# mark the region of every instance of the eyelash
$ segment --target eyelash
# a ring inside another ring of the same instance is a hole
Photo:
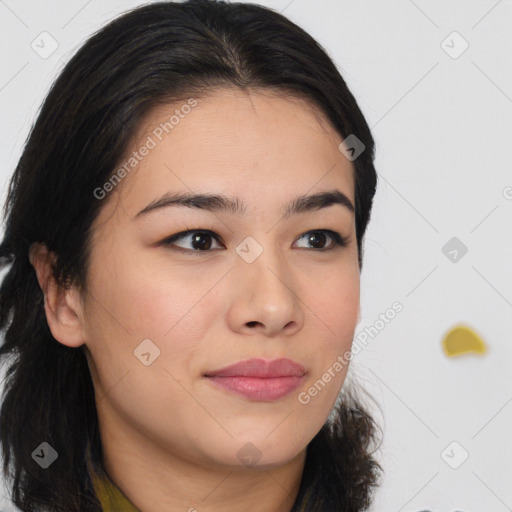
[[[218,242],[220,241],[219,237],[213,232],[209,230],[197,229],[189,229],[175,234],[165,239],[159,244],[177,251],[187,253],[203,253],[212,252],[212,250],[185,249],[177,246],[171,247],[173,243],[184,238],[193,233],[210,235]],[[299,236],[299,239],[310,233],[326,233],[334,241],[331,247],[319,249],[311,248],[310,250],[317,252],[327,252],[342,247],[346,247],[350,241],[350,237],[345,237],[339,233],[328,229],[314,229],[306,232]]]

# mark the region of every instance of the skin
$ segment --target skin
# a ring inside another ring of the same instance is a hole
[[[345,380],[347,365],[306,405],[299,403],[298,394],[309,389],[351,345],[359,313],[360,284],[354,212],[339,204],[282,219],[281,207],[298,196],[337,188],[354,203],[353,165],[337,148],[342,139],[320,112],[305,101],[267,91],[221,89],[198,99],[198,105],[170,132],[108,196],[93,226],[94,236],[86,291],[58,288],[49,272],[49,257],[43,245],[33,245],[30,256],[45,296],[45,313],[54,338],[70,348],[85,345],[94,385],[106,468],[112,480],[136,507],[146,512],[192,511],[207,512],[248,510],[266,512],[290,510],[298,492],[308,444],[324,424]],[[272,359],[285,356],[304,365],[307,372],[302,385],[287,396],[271,402],[254,400],[214,387],[203,373],[253,357]],[[241,199],[247,208],[242,215],[175,206],[163,208],[134,219],[135,214],[169,191],[221,193]],[[189,236],[175,242],[175,247],[189,249],[188,254],[158,243],[169,236],[188,229],[211,230],[220,238],[206,237],[207,251],[199,252]],[[156,126],[167,119],[181,104],[156,108],[143,121],[134,139],[132,151],[139,147]],[[326,250],[334,241],[328,236],[315,247],[303,234],[322,229],[334,230],[349,239],[347,246]],[[264,249],[255,261],[249,264],[234,250],[249,235]],[[161,353],[149,366],[143,365],[133,352],[148,337]],[[251,442],[262,456],[255,466],[246,466],[236,453]]]

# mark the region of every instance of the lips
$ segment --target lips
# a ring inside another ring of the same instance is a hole
[[[282,358],[269,361],[262,359],[251,359],[239,362],[219,370],[212,371],[206,373],[206,377],[234,377],[238,376],[266,378],[297,376],[301,377],[306,373],[304,367],[298,363],[286,358]]]
[[[269,361],[262,359],[251,359],[239,362],[221,369],[207,372],[205,376],[210,383],[231,393],[238,394],[255,401],[271,401],[276,400],[289,394],[300,385],[304,378],[306,371],[302,365],[286,358],[282,358]]]

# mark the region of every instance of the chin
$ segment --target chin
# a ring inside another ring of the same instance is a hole
[[[306,445],[298,444],[283,444],[284,439],[278,437],[273,441],[264,438],[266,434],[258,438],[237,439],[231,444],[236,446],[235,451],[229,450],[233,455],[226,459],[226,452],[223,453],[224,464],[237,470],[246,469],[250,470],[263,471],[274,469],[285,465],[300,455],[306,449]]]

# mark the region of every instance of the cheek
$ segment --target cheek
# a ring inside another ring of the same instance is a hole
[[[182,319],[189,315],[199,303],[201,298],[215,282],[215,276],[200,271],[197,267],[192,270],[177,266],[166,265],[165,259],[150,258],[142,252],[139,256],[133,254],[130,258],[118,258],[107,265],[97,265],[96,271],[92,276],[95,287],[94,295],[100,300],[110,320],[117,323],[128,332],[161,338],[178,327]]]
[[[133,295],[139,321],[133,328],[134,332],[148,332],[168,346],[172,341],[173,347],[180,348],[181,344],[184,348],[188,347],[201,337],[215,319],[221,300],[218,296],[216,301],[212,301],[213,294],[212,289],[218,280],[217,272],[204,273],[200,271],[166,271],[158,272],[154,270],[144,275],[139,275],[132,281]]]
[[[187,379],[194,368],[193,361],[197,354],[199,345],[215,316],[211,310],[215,304],[206,300],[208,291],[218,279],[214,276],[201,278],[198,273],[173,271],[168,268],[159,268],[147,261],[145,265],[138,265],[131,261],[119,261],[116,266],[98,266],[92,276],[96,285],[92,293],[95,300],[91,300],[90,342],[94,360],[99,372],[99,385],[102,397],[105,390],[115,389],[114,393],[109,393],[109,400],[124,414],[158,423],[158,416],[163,414],[164,408],[190,408],[190,396],[179,383],[183,379]],[[146,366],[136,357],[139,346],[150,352],[150,357],[154,362]],[[147,338],[160,350],[156,358],[152,344],[140,345]]]
[[[318,409],[324,412],[330,409],[336,399],[345,379],[350,362],[350,352],[359,313],[360,287],[359,272],[351,269],[343,268],[337,272],[333,273],[316,294],[310,297],[311,303],[316,305],[311,316],[315,323],[322,328],[323,335],[316,338],[317,350],[311,376],[304,390],[307,395],[304,399],[314,401],[313,409]]]
[[[104,308],[95,308],[96,316],[93,321],[95,345],[100,345],[99,340],[103,340],[103,344],[116,360],[113,365],[121,365],[125,368],[138,368],[139,362],[134,358],[134,353],[143,341],[149,339],[160,351],[153,367],[165,367],[177,378],[183,378],[191,371],[194,356],[197,352],[202,340],[206,338],[209,330],[218,317],[217,313],[222,300],[219,296],[212,298],[215,294],[210,291],[219,279],[218,272],[196,270],[187,270],[177,267],[172,268],[153,261],[146,261],[138,265],[132,261],[120,262],[115,269],[102,267],[98,281],[105,285],[96,291]],[[125,355],[124,359],[118,357],[120,352]]]
[[[319,323],[328,335],[323,338],[328,346],[335,350],[342,348],[351,343],[355,327],[358,321],[360,297],[360,281],[359,272],[351,268],[342,268],[335,272],[331,273],[328,278],[324,280],[321,286],[316,286],[316,292],[310,294],[308,301],[311,305],[312,314],[316,315]]]

